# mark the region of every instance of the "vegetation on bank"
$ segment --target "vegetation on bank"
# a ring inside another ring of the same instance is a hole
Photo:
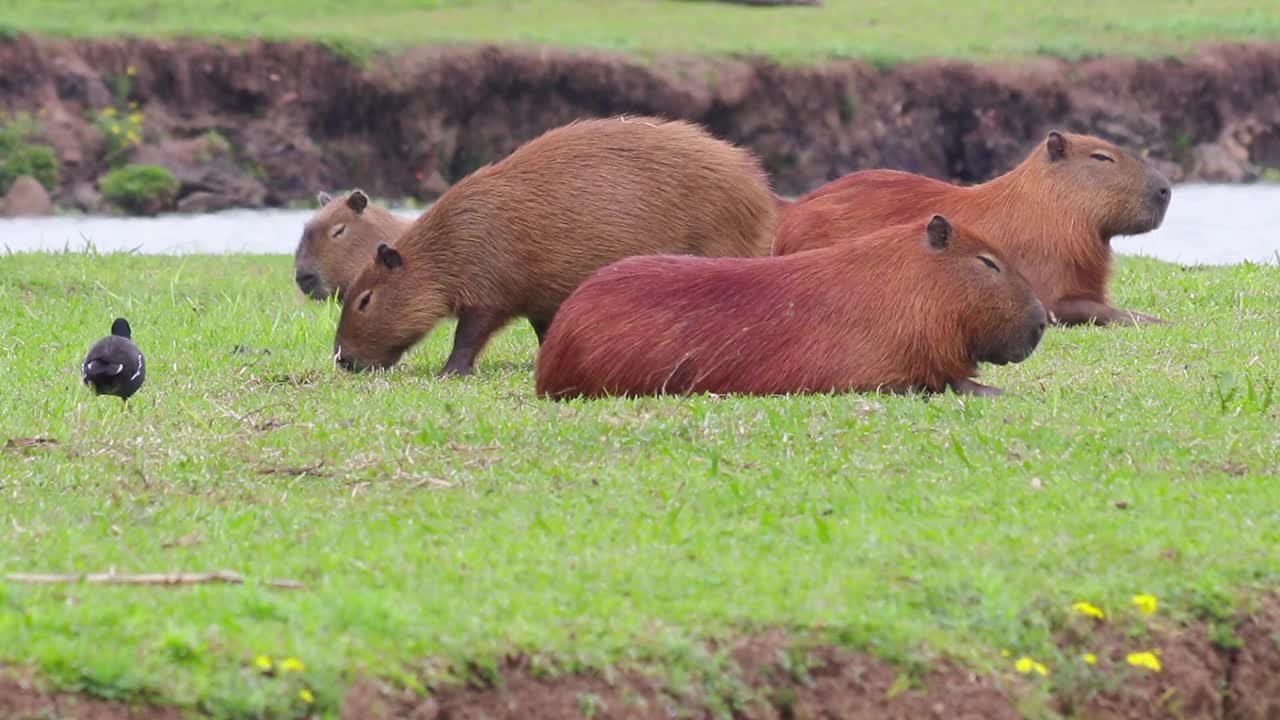
[[[822,7],[756,7],[684,0],[534,0],[515,3],[504,0],[382,0],[355,6],[335,0],[289,0],[266,4],[242,0],[214,3],[185,0],[157,3],[146,0],[110,0],[89,4],[71,0],[11,0],[0,23],[9,31],[75,36],[171,36],[299,38],[328,41],[343,52],[360,54],[372,48],[393,48],[438,43],[528,43],[627,51],[652,56],[676,52],[721,54],[756,53],[796,62],[832,57],[856,57],[888,62],[933,56],[997,59],[1043,55],[1078,57],[1096,54],[1155,55],[1184,53],[1202,42],[1280,41],[1280,3],[1275,0],[1136,0],[1132,2],[1008,3],[980,0],[940,3],[927,0],[825,0]]]
[[[0,353],[5,359],[0,467],[7,516],[0,530],[0,572],[146,572],[231,570],[248,582],[180,588],[0,585],[0,663],[27,664],[56,685],[110,697],[147,695],[192,705],[225,717],[281,717],[334,708],[348,679],[367,672],[415,687],[462,666],[485,678],[499,654],[522,649],[561,669],[629,662],[659,662],[673,682],[721,671],[702,640],[774,625],[872,652],[910,668],[926,668],[945,653],[978,670],[1018,674],[1047,688],[1089,677],[1081,649],[1056,646],[1054,631],[1095,608],[1130,633],[1136,673],[1159,660],[1142,629],[1193,615],[1221,619],[1255,591],[1275,588],[1280,572],[1280,439],[1273,387],[1280,350],[1280,267],[1189,268],[1125,258],[1117,270],[1116,303],[1170,318],[1169,327],[1052,330],[1029,361],[983,374],[1010,394],[997,399],[848,396],[618,400],[556,404],[532,395],[533,333],[521,322],[499,335],[470,380],[434,378],[450,346],[452,326],[442,327],[392,373],[352,376],[331,367],[335,307],[303,301],[292,288],[289,257],[168,257],[25,254],[0,257]],[[94,398],[79,382],[78,363],[115,316],[127,317],[147,358],[149,380],[127,409],[116,398]],[[302,581],[304,590],[272,589],[270,578]]]

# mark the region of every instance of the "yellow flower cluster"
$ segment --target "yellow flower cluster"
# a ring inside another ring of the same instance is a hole
[[[1158,600],[1152,595],[1143,593],[1136,595],[1132,598],[1132,602],[1143,614],[1152,615],[1158,610]]]
[[[1154,672],[1160,672],[1162,668],[1161,662],[1158,657],[1159,651],[1147,651],[1143,652],[1131,653],[1126,656],[1126,662],[1132,666],[1145,668]]]
[[[1045,665],[1028,657],[1024,656],[1018,659],[1015,663],[1015,668],[1019,673],[1026,674],[1034,673],[1043,676],[1048,676],[1048,670]]]
[[[1072,609],[1081,614],[1099,619],[1105,619],[1105,614],[1100,608],[1084,601],[1080,601],[1072,604]]]

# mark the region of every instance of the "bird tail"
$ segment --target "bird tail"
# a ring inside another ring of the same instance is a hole
[[[86,378],[110,377],[119,374],[123,369],[123,365],[119,363],[112,363],[98,359],[94,359],[85,364],[84,373]]]

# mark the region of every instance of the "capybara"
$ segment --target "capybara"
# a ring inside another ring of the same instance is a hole
[[[698,125],[651,116],[582,120],[545,132],[495,164],[484,166],[454,185],[391,246],[382,244],[350,287],[335,336],[335,362],[350,370],[390,367],[444,317],[457,316],[453,347],[441,374],[468,375],[487,339],[513,317],[528,317],[541,343],[559,305],[591,272],[613,261],[633,255],[664,254],[724,256],[767,256],[778,215],[767,177],[755,157],[746,150],[715,138]]]
[[[1096,137],[1052,131],[1018,167],[984,184],[966,187],[900,171],[874,170],[853,173],[811,191],[781,212],[772,253],[787,254],[826,245],[934,211],[983,235],[1026,275],[1053,321],[1063,325],[1163,323],[1158,318],[1109,306],[1106,288],[1111,267],[1111,237],[1146,233],[1161,225],[1172,195],[1169,179],[1141,159]]]
[[[368,262],[379,242],[392,244],[412,222],[412,218],[403,218],[369,201],[365,192],[356,188],[337,201],[325,192],[318,193],[319,208],[307,222],[295,253],[295,280],[299,289],[313,299],[324,300],[335,293],[340,302],[345,289]]]
[[[757,258],[632,257],[612,264],[592,275],[562,305],[539,352],[536,368],[536,393],[551,398],[707,393],[765,395],[854,391],[943,392],[948,386],[958,393],[994,395],[1002,391],[973,381],[979,361],[1000,364],[1025,360],[1037,347],[1047,318],[1029,283],[978,235],[937,215],[879,231],[860,239],[793,255]]]

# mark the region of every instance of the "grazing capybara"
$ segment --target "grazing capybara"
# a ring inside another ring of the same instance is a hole
[[[859,240],[786,256],[757,258],[632,257],[607,266],[591,276],[562,305],[539,352],[536,368],[536,393],[551,398],[710,393],[766,395],[855,391],[942,392],[949,386],[958,393],[993,395],[1002,391],[973,382],[979,361],[1000,364],[1023,361],[1038,346],[1047,316],[1028,282],[979,236],[937,215],[874,233]]]
[[[381,245],[350,287],[335,336],[335,362],[350,370],[390,367],[443,318],[458,317],[452,350],[442,373],[467,375],[488,338],[513,317],[528,317],[541,343],[559,304],[593,271],[625,256],[657,254],[752,256],[767,255],[776,221],[776,206],[765,174],[752,153],[715,138],[695,124],[649,117],[582,120],[548,131],[499,162],[479,169],[453,186],[391,246]]]
[[[781,212],[772,253],[788,254],[829,244],[934,211],[983,235],[1026,275],[1053,321],[1063,325],[1163,323],[1158,318],[1109,306],[1106,288],[1111,268],[1111,237],[1145,233],[1160,226],[1171,199],[1170,180],[1141,159],[1096,137],[1052,131],[1017,168],[984,184],[964,187],[909,173],[885,170],[858,171],[815,189]]]
[[[355,189],[338,200],[323,192],[317,194],[319,208],[307,222],[295,253],[295,281],[300,290],[315,300],[324,300],[335,293],[340,301],[345,290],[368,261],[379,243],[392,244],[412,222],[412,218],[402,218],[383,208],[369,202],[367,195],[360,189]]]

